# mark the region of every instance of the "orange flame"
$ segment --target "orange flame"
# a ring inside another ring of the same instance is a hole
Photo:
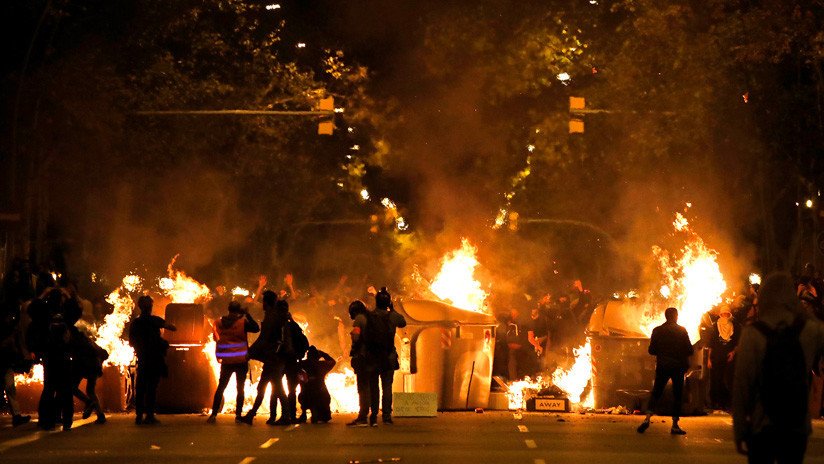
[[[466,238],[462,238],[460,248],[449,252],[442,258],[441,269],[431,284],[430,289],[438,298],[458,308],[481,313],[489,313],[486,304],[486,300],[489,294],[481,288],[481,283],[474,278],[474,272],[479,263],[476,257],[477,249]]]
[[[701,319],[703,314],[722,302],[722,295],[727,287],[717,261],[717,252],[706,245],[702,238],[691,229],[687,220],[681,213],[677,213],[673,224],[677,231],[686,234],[686,243],[679,256],[672,255],[658,246],[653,247],[653,252],[657,259],[665,281],[661,293],[669,305],[677,307],[679,311],[678,323],[686,328],[692,341],[698,340]],[[656,308],[639,322],[639,328],[645,334],[650,335],[654,327],[664,322],[663,308]]]
[[[169,264],[167,268],[168,272],[168,277],[159,278],[159,286],[165,296],[170,297],[172,303],[206,303],[211,297],[210,291],[207,286],[195,280],[187,275],[182,271],[175,270],[174,265],[179,255],[176,255]]]

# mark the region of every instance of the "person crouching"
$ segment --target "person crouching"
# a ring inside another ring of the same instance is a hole
[[[334,368],[336,361],[328,354],[319,350],[314,346],[310,346],[307,352],[307,358],[300,362],[300,367],[306,372],[307,380],[301,387],[299,398],[302,409],[311,411],[311,423],[328,423],[331,419],[331,397],[325,383],[325,376]]]
[[[228,315],[224,316],[215,324],[216,358],[221,365],[219,380],[213,401],[212,412],[206,422],[214,423],[222,406],[223,394],[233,374],[237,385],[236,410],[236,422],[241,422],[244,399],[244,386],[245,378],[248,372],[248,333],[256,333],[260,331],[260,326],[244,308],[238,302],[232,301],[228,307]]]

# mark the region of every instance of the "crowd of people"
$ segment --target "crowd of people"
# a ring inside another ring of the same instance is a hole
[[[512,381],[528,377],[533,378],[540,373],[552,371],[554,367],[572,355],[571,349],[583,343],[586,329],[593,307],[593,303],[590,291],[584,288],[581,280],[574,280],[568,291],[555,294],[547,293],[531,306],[527,315],[523,305],[511,305],[510,311],[497,313],[495,358],[493,364],[493,374]]]
[[[329,333],[342,334],[346,325],[351,325],[345,353],[334,356],[311,344],[299,321],[307,316],[293,317],[289,302],[306,303],[312,296],[295,291],[292,276],[286,275],[284,290],[268,290],[266,277],[261,276],[257,291],[246,297],[239,295],[223,297],[219,288],[207,306],[214,333],[216,358],[221,367],[208,423],[214,423],[223,407],[224,392],[233,377],[237,385],[235,421],[251,425],[263,402],[267,387],[271,386],[268,425],[283,425],[306,422],[323,423],[331,421],[331,398],[324,379],[347,352],[357,379],[360,413],[351,426],[375,426],[380,411],[384,423],[392,424],[392,378],[399,365],[395,342],[395,330],[406,325],[405,318],[395,311],[388,290],[367,288],[367,298],[353,300],[348,306],[348,324],[335,314],[326,314],[335,326],[320,340],[338,351],[337,337],[328,337]],[[4,282],[0,324],[0,368],[5,396],[16,426],[28,423],[32,417],[23,414],[16,397],[15,374],[29,373],[34,364],[42,364],[44,370],[43,389],[38,408],[38,426],[49,431],[61,423],[66,431],[72,427],[75,396],[85,404],[83,418],[97,413],[97,424],[107,421],[94,390],[108,353],[91,339],[82,320],[90,304],[77,294],[76,286],[67,279],[56,279],[50,272],[42,279],[30,279],[24,268],[15,268],[18,272],[12,273]],[[136,298],[137,313],[123,331],[136,356],[132,397],[137,425],[157,424],[156,403],[158,386],[169,370],[165,357],[170,346],[161,331],[175,331],[176,327],[154,313],[154,299],[145,294]],[[244,415],[245,383],[251,359],[262,363],[256,398]],[[374,307],[362,301],[374,295]],[[337,307],[339,302],[329,299],[328,308]],[[251,345],[249,334],[258,334]],[[86,388],[83,392],[79,387],[84,379]],[[224,314],[218,316],[219,306],[223,306]],[[254,318],[259,308],[262,318]],[[35,288],[41,293],[34,298]],[[341,278],[339,288],[347,279]]]

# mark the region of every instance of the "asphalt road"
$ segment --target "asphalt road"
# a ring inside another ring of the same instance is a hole
[[[689,432],[685,437],[669,435],[669,420],[657,419],[644,435],[634,432],[642,417],[628,416],[524,413],[520,420],[511,412],[488,412],[481,414],[457,412],[440,414],[435,418],[398,418],[395,425],[372,428],[347,428],[343,424],[354,416],[335,416],[331,424],[291,426],[287,428],[267,426],[259,418],[254,426],[234,423],[232,416],[221,416],[216,425],[206,425],[205,416],[189,415],[160,416],[162,424],[154,426],[135,426],[131,415],[111,415],[106,425],[78,422],[71,432],[39,432],[34,424],[11,429],[9,416],[0,416],[0,454],[3,464],[55,463],[88,464],[109,462],[146,463],[250,464],[267,462],[306,463],[392,462],[433,464],[438,463],[511,463],[540,464],[563,463],[678,463],[701,464],[746,462],[733,449],[730,417],[726,415],[683,418],[680,425]],[[824,422],[817,420],[807,455],[807,462],[824,464]]]

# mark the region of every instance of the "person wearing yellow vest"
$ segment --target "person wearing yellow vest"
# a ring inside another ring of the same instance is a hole
[[[245,378],[248,372],[248,333],[256,333],[260,331],[260,326],[248,312],[239,302],[233,301],[228,306],[229,313],[216,322],[214,329],[216,344],[216,357],[221,366],[219,379],[213,402],[212,412],[206,422],[214,423],[221,409],[224,391],[234,374],[237,386],[236,409],[236,422],[241,422],[242,412],[244,401],[244,386]]]

